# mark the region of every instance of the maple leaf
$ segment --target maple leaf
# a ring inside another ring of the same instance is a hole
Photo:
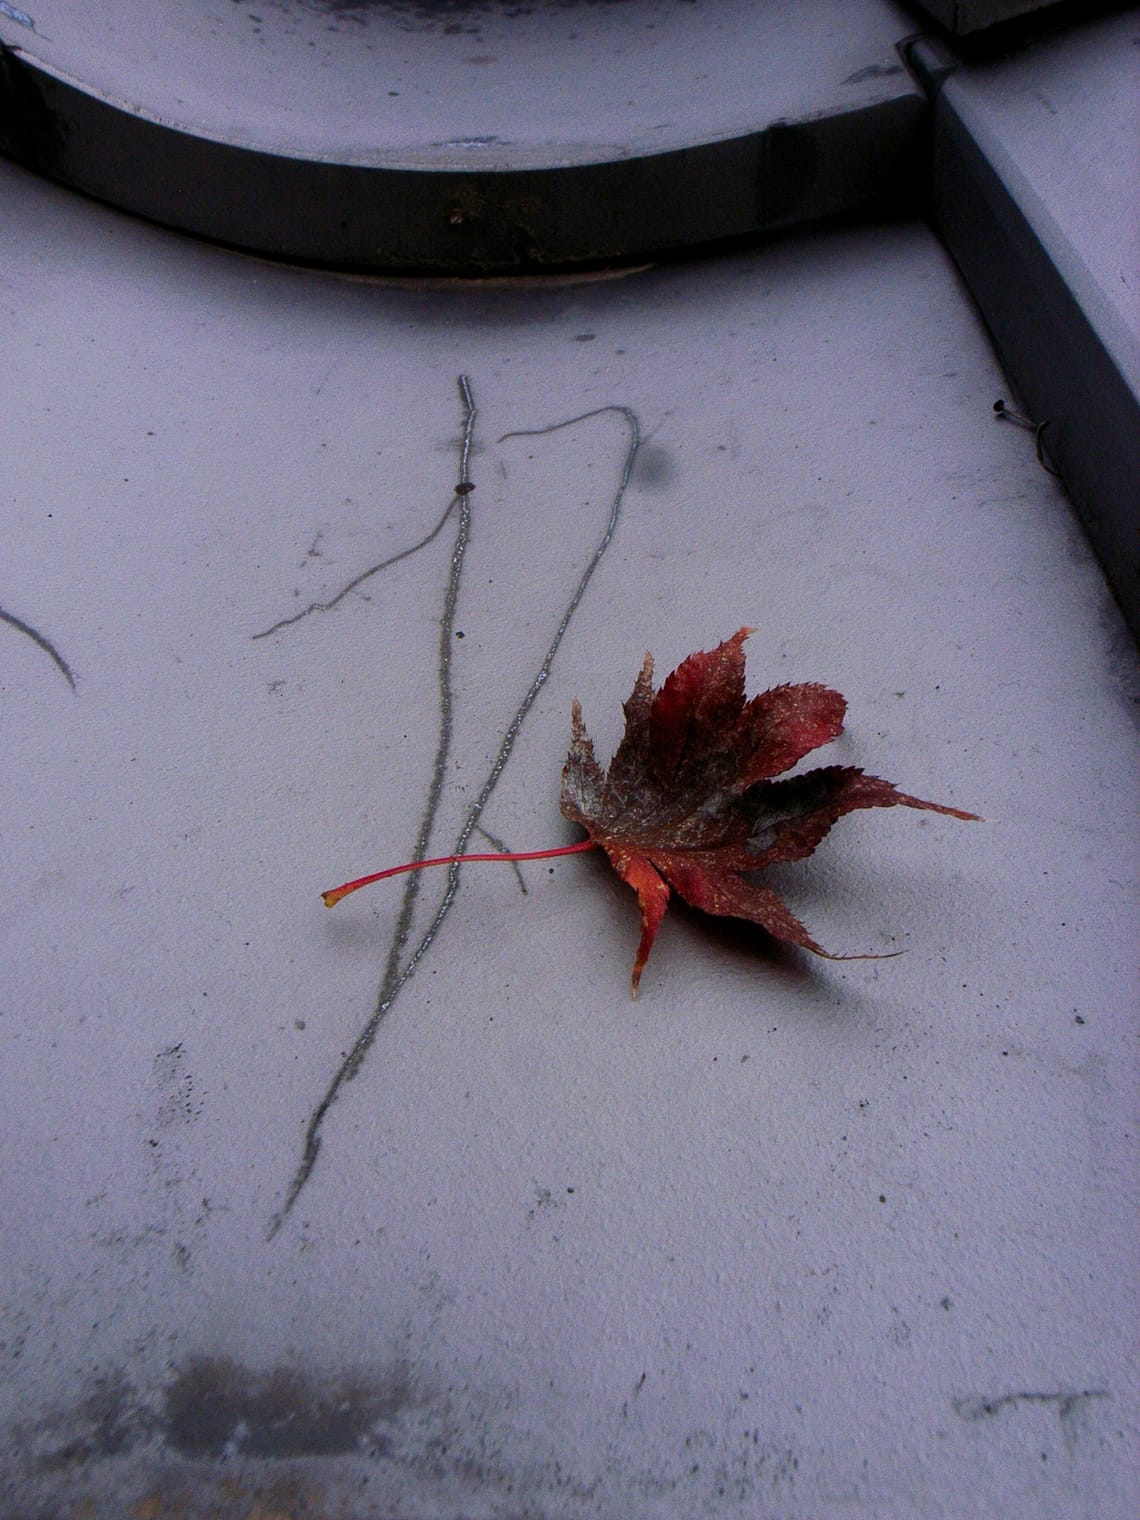
[[[752,921],[775,937],[836,960],[816,942],[775,891],[748,879],[763,868],[808,857],[842,815],[858,809],[901,805],[976,821],[977,815],[914,797],[854,767],[828,766],[780,780],[772,780],[842,732],[846,701],[840,693],[818,684],[781,685],[745,701],[743,644],[753,629],[743,628],[712,651],[692,654],[654,691],[652,658],[648,653],[625,709],[626,729],[607,771],[599,765],[577,701],[572,705],[572,744],[562,777],[561,810],[602,848],[619,876],[637,892],[643,928],[631,978],[634,996],[672,891],[700,911]]]

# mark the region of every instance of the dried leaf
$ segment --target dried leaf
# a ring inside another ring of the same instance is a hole
[[[978,816],[911,796],[853,767],[830,766],[781,780],[772,780],[842,732],[846,703],[838,692],[817,684],[781,685],[745,701],[743,643],[752,630],[744,627],[714,650],[691,655],[654,691],[652,658],[647,654],[625,712],[626,730],[606,773],[598,763],[577,702],[572,708],[572,744],[563,773],[561,811],[583,827],[638,896],[643,929],[631,977],[634,995],[672,891],[703,912],[750,920],[774,936],[823,956],[828,955],[774,891],[749,879],[759,870],[809,856],[841,816],[857,809],[903,805],[973,821]]]

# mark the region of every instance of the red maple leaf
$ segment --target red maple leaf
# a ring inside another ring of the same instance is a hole
[[[824,956],[828,955],[774,891],[750,880],[758,870],[809,856],[841,816],[857,809],[903,805],[973,821],[977,815],[903,794],[890,783],[851,767],[829,766],[781,780],[771,780],[841,733],[847,702],[838,692],[817,684],[781,685],[745,701],[743,643],[752,630],[746,627],[711,651],[692,654],[654,691],[652,658],[647,654],[630,699],[624,705],[626,730],[606,773],[598,763],[577,702],[572,707],[572,745],[563,773],[561,809],[604,850],[618,875],[637,892],[643,929],[631,977],[634,995],[672,892],[703,912],[750,920],[772,935]]]

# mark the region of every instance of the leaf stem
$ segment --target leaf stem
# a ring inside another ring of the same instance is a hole
[[[346,896],[365,886],[400,874],[436,866],[457,864],[463,862],[513,862],[550,858],[584,852],[596,848],[595,841],[588,839],[570,845],[525,852],[468,853],[413,861],[379,871],[343,884],[321,894],[326,907],[331,908]]]

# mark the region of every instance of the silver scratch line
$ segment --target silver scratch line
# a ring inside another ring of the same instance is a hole
[[[559,646],[614,533],[640,441],[639,423],[631,409],[620,406],[605,406],[541,429],[519,431],[502,435],[500,442],[507,437],[543,435],[612,411],[624,416],[630,431],[630,441],[618,488],[614,496],[607,525],[566,607],[539,669],[505,732],[493,764],[455,839],[451,854],[462,854],[507,764],[523,724],[549,675]],[[375,1036],[379,1024],[435,939],[457,895],[460,881],[461,862],[449,866],[447,887],[435,917],[405,967],[387,1001],[382,1001],[357,1042],[360,1051],[354,1050],[353,1076]]]
[[[458,528],[450,562],[438,645],[439,730],[428,795],[411,859],[422,859],[427,853],[444,788],[453,735],[454,707],[451,652],[454,639],[454,625],[464,561],[469,541],[471,520],[470,492],[458,491],[455,498],[460,502]],[[407,943],[412,917],[422,881],[422,873],[409,873],[378,999],[390,998],[399,978],[399,961]],[[477,413],[468,377],[460,375],[458,383],[465,410],[460,459],[460,486],[469,484],[468,469],[472,436]],[[354,1075],[364,1052],[353,1047],[338,1078],[346,1081]]]
[[[428,794],[415,843],[413,859],[422,858],[427,851],[443,791],[453,734],[454,709],[451,666],[451,648],[463,564],[469,540],[471,521],[469,463],[477,410],[468,376],[461,375],[457,381],[464,409],[458,484],[445,514],[426,539],[385,563],[392,564],[423,547],[437,535],[458,501],[459,511],[457,534],[451,556],[439,637],[439,729]],[[301,1159],[280,1212],[272,1218],[267,1236],[272,1239],[289,1213],[313,1169],[320,1149],[320,1126],[344,1083],[353,1077],[367,1049],[360,1036],[343,1061],[308,1123]],[[421,882],[421,873],[413,872],[407,877],[377,1001],[386,1008],[392,1002],[402,984],[399,962],[406,946]]]
[[[421,873],[411,873],[396,931],[375,1010],[342,1062],[308,1124],[300,1162],[289,1187],[283,1207],[270,1221],[268,1239],[276,1235],[311,1175],[319,1154],[323,1120],[345,1084],[358,1073],[382,1022],[434,942],[456,898],[459,888],[461,865],[450,866],[446,889],[429,927],[402,968],[396,969],[410,926],[413,885]],[[640,428],[636,414],[628,407],[610,404],[542,428],[506,433],[501,438],[544,435],[612,412],[624,418],[629,432],[629,443],[605,528],[564,610],[539,668],[505,731],[491,768],[459,831],[451,853],[463,853],[510,758],[522,726],[550,674],[559,647],[598,566],[613,539],[640,442]],[[428,804],[417,843],[417,857],[424,855],[441,790],[451,734],[451,635],[469,524],[463,517],[453,553],[441,629],[440,658],[441,688],[441,733]],[[469,412],[461,452],[460,487],[468,483],[467,466],[475,411],[467,377],[460,377],[460,389]],[[467,492],[461,492],[463,506],[467,505]]]

